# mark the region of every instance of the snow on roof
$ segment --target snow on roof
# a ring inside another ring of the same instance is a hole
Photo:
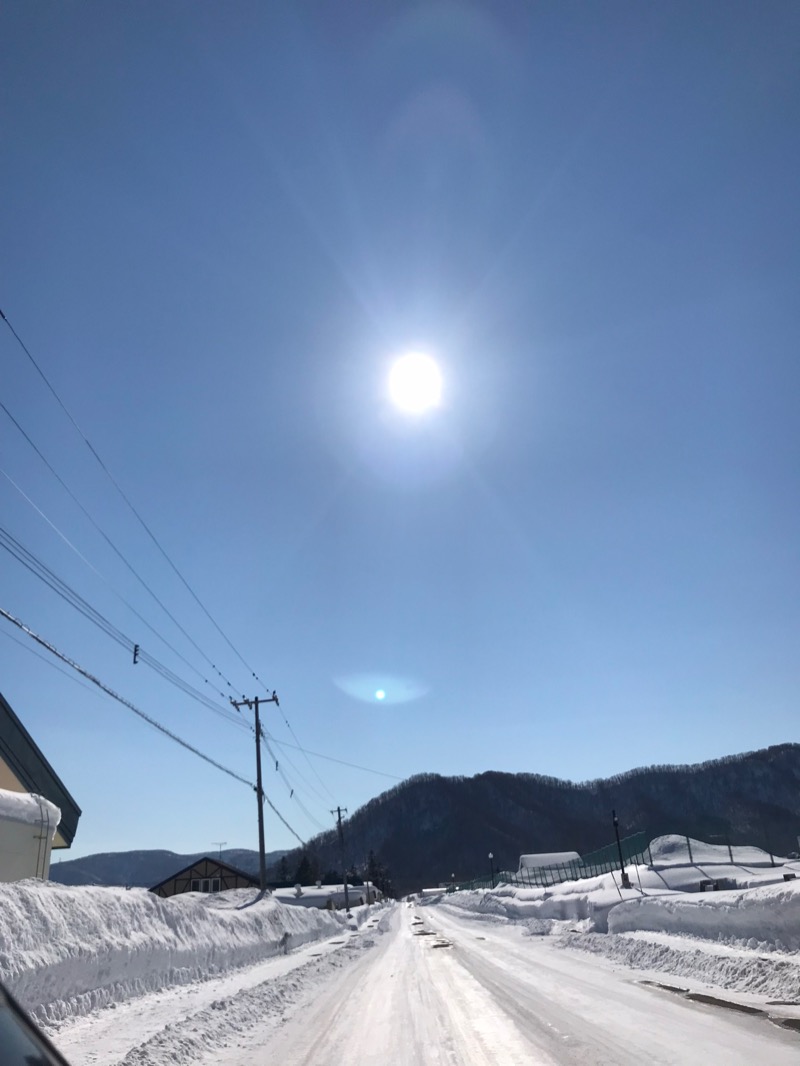
[[[9,704],[0,693],[0,762],[4,763],[19,783],[21,791],[33,794],[45,794],[58,805],[61,812],[58,834],[54,843],[54,847],[69,847],[74,839],[82,811]]]
[[[44,797],[28,793],[21,793],[0,789],[0,819],[38,826],[47,823],[54,828],[59,824],[61,817],[61,812],[59,808]]]
[[[567,852],[529,854],[520,856],[520,869],[533,869],[558,865],[565,865],[571,862],[580,861],[580,854],[574,851]]]

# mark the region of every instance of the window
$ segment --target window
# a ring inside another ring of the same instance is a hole
[[[200,891],[200,883],[198,879],[193,879],[191,882],[191,891],[194,892]]]
[[[212,880],[212,884],[211,891],[214,892],[220,892],[220,878],[218,877]]]

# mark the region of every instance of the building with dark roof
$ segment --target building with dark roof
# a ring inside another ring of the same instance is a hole
[[[185,892],[217,892],[229,889],[259,887],[259,878],[233,867],[219,859],[203,857],[152,887],[150,891],[161,897],[168,897]]]
[[[53,840],[52,848],[69,848],[74,840],[81,814],[80,808],[11,707],[0,693],[0,789],[42,796],[60,809],[61,819]]]

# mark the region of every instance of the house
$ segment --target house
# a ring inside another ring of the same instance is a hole
[[[73,841],[81,814],[81,810],[5,698],[0,693],[0,881],[13,881],[28,877],[48,878],[49,874],[51,849],[68,849]]]
[[[148,890],[164,898],[183,893],[192,892],[215,893],[223,890],[254,887],[259,888],[259,878],[238,869],[218,859],[207,856],[196,860],[191,864],[152,887]]]

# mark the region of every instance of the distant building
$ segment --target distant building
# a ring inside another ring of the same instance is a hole
[[[207,857],[203,857],[154,886],[148,890],[161,897],[168,897],[178,894],[190,892],[212,893],[232,889],[259,887],[259,878],[238,869],[218,859]]]
[[[281,888],[273,890],[273,898],[282,903],[320,909],[340,910],[345,908],[344,884],[303,886],[299,884],[292,888]],[[383,894],[370,881],[358,886],[348,885],[347,898],[350,908],[383,901]]]
[[[12,881],[30,877],[49,878],[51,849],[68,849],[73,841],[81,814],[81,810],[8,703],[0,693],[0,881]]]

